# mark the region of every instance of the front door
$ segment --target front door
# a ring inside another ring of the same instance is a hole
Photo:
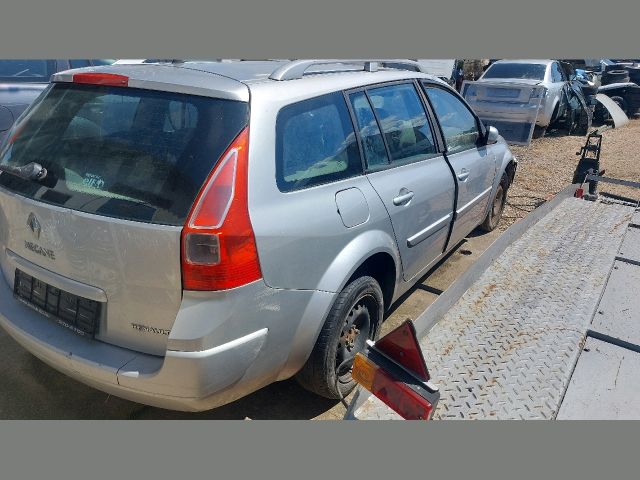
[[[444,88],[426,84],[425,89],[440,125],[447,148],[446,155],[454,171],[458,187],[455,221],[449,245],[453,245],[459,242],[484,220],[486,213],[496,171],[496,157],[491,146],[483,145],[477,119],[459,97]]]

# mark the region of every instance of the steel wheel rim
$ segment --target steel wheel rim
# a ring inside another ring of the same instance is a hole
[[[356,353],[363,350],[366,344],[366,340],[372,338],[373,334],[372,325],[372,320],[377,313],[377,303],[372,295],[365,295],[357,300],[352,306],[342,325],[335,358],[335,371],[339,384],[347,384],[352,381],[351,374],[353,359]]]
[[[498,217],[501,213],[503,208],[504,202],[504,191],[500,186],[494,200],[492,207],[492,218],[494,219]]]

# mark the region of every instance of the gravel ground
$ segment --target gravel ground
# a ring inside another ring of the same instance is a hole
[[[564,136],[560,137],[546,137],[534,140],[528,147],[516,146],[510,147],[519,162],[515,180],[510,189],[502,221],[499,228],[503,230],[549,199],[571,182],[579,158],[576,154],[585,143],[587,137]],[[607,176],[636,181],[640,181],[640,149],[637,144],[640,137],[640,120],[631,120],[629,124],[619,129],[604,130],[601,154],[601,169],[605,169]],[[640,190],[609,184],[599,184],[599,190],[632,198],[640,198]]]

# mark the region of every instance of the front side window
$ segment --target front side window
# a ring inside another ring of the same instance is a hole
[[[341,92],[336,92],[330,94],[302,101],[283,108],[278,115],[276,125],[277,146],[276,151],[276,171],[278,188],[284,192],[291,191],[348,178],[362,173],[362,164],[352,123],[345,100]]]
[[[447,153],[453,154],[476,147],[480,136],[476,119],[466,106],[462,102],[459,98],[441,88],[433,87],[426,87],[426,91],[440,124],[447,146]]]
[[[436,149],[430,125],[420,98],[413,84],[400,84],[374,88],[367,91],[382,130],[392,163],[407,163],[424,159],[436,154]]]

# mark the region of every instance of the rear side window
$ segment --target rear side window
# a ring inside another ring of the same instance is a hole
[[[276,128],[277,143],[276,152],[276,167],[277,183],[280,190],[286,192],[348,178],[362,173],[362,164],[351,119],[342,93],[337,92],[296,103],[281,109],[277,117]]]
[[[551,65],[551,71],[552,81],[555,82],[561,82],[565,81],[565,77],[558,63],[554,61]]]
[[[381,126],[392,163],[405,163],[422,160],[436,154],[436,149],[431,128],[421,101],[413,84],[398,84],[367,90],[368,94]]]
[[[66,84],[54,84],[47,94],[34,104],[15,128],[17,138],[0,153],[0,163],[18,166],[34,161],[43,165],[49,172],[42,182],[30,181],[6,174],[0,174],[0,185],[20,194],[40,201],[90,213],[138,221],[174,225],[183,225],[191,205],[211,170],[226,148],[248,122],[248,105],[242,102],[139,89]]]
[[[476,119],[470,111],[459,98],[441,88],[433,87],[427,87],[426,91],[440,124],[446,142],[448,154],[453,154],[467,150],[476,147],[480,136]]]

